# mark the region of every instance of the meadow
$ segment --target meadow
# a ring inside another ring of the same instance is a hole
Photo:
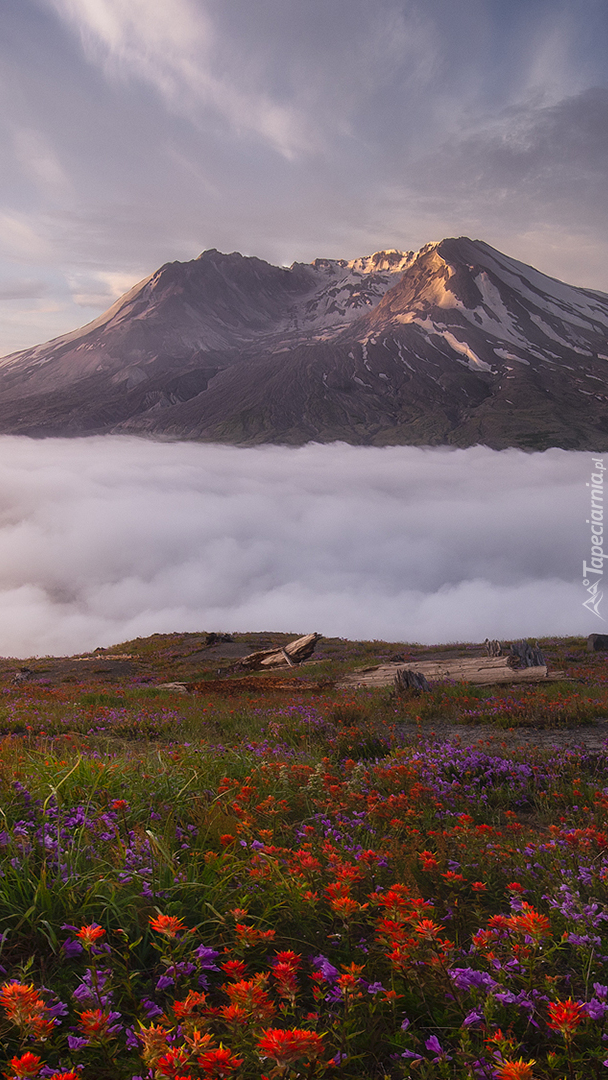
[[[540,642],[553,667],[565,670],[564,682],[522,687],[438,686],[429,694],[337,690],[334,684],[342,672],[400,653],[412,662],[429,650],[374,642],[326,642],[314,662],[292,672],[292,690],[226,675],[221,684],[194,635],[159,635],[104,651],[90,662],[31,661],[30,677],[17,686],[10,676],[17,663],[5,661],[0,672],[0,1067],[6,1077],[63,1080],[290,1080],[294,1078],[552,1080],[608,1077],[608,756],[603,734],[608,716],[607,654],[588,654],[583,638]],[[159,682],[198,676],[196,693],[159,689]]]

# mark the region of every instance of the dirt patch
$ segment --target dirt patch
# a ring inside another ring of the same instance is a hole
[[[328,689],[329,683],[314,683],[295,677],[285,678],[285,676],[264,676],[248,676],[241,678],[204,680],[199,682],[186,684],[188,691],[200,694],[210,693],[228,696],[256,693],[289,692],[322,692]]]

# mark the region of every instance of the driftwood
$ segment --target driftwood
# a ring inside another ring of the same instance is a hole
[[[20,685],[30,680],[33,674],[32,670],[27,667],[21,667],[14,675],[12,681],[13,685]]]
[[[291,667],[296,666],[311,656],[321,635],[313,633],[289,642],[286,646],[269,650],[258,651],[244,657],[235,664],[233,670],[257,670],[265,668],[282,667]]]
[[[520,641],[512,643],[510,654],[507,659],[509,666],[515,669],[537,667],[545,666],[545,660],[537,642],[536,647],[531,646],[525,641]]]
[[[486,650],[487,655],[494,658],[502,656],[502,648],[501,643],[497,640],[492,640],[486,639],[484,643]]]
[[[399,668],[394,676],[394,685],[396,693],[401,693],[412,690],[419,692],[430,692],[430,687],[424,674],[418,671],[406,668]]]
[[[564,672],[554,671],[548,674],[546,665],[513,669],[509,664],[507,655],[496,658],[485,657],[424,661],[416,662],[416,672],[422,675],[430,682],[451,681],[482,685],[546,682],[565,678]],[[396,673],[403,664],[389,663],[351,673],[337,684],[337,688],[375,687],[379,688],[393,686]]]

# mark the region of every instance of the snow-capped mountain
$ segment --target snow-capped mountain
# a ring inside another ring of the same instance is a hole
[[[322,259],[284,269],[257,259],[210,250],[191,262],[167,264],[132,289],[100,318],[69,335],[0,360],[0,431],[38,435],[81,434],[116,431],[241,443],[343,440],[371,444],[433,444],[585,448],[600,452],[608,443],[608,294],[566,285],[504,255],[484,243],[461,237],[427,245],[417,252],[385,251],[351,261]]]

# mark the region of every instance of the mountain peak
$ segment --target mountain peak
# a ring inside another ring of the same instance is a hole
[[[0,432],[45,435],[127,432],[163,437],[237,443],[331,441],[384,444],[520,446],[529,449],[559,446],[600,451],[608,446],[608,296],[557,281],[479,241],[463,236],[434,241],[413,252],[389,247],[351,260],[321,258],[283,268],[238,252],[224,254],[212,247],[192,261],[166,263],[90,324],[53,341],[5,358],[0,364]]]

